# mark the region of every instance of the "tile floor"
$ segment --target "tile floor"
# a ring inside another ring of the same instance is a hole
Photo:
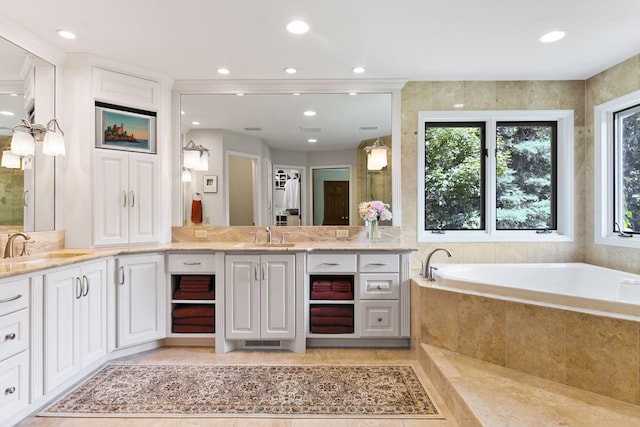
[[[30,417],[20,422],[19,427],[42,427],[47,426],[80,427],[117,426],[165,427],[182,426],[243,427],[247,426],[270,427],[356,427],[360,426],[385,427],[453,427],[458,425],[434,387],[420,366],[413,351],[405,350],[319,349],[308,349],[306,354],[261,351],[245,352],[234,352],[223,355],[216,354],[209,348],[164,347],[159,349],[115,361],[113,363],[160,364],[262,364],[302,365],[325,364],[329,365],[352,364],[377,365],[412,365],[445,419],[400,419],[396,418],[374,419],[335,419],[325,418],[319,419],[297,418],[290,419],[276,418],[151,418],[70,418]]]

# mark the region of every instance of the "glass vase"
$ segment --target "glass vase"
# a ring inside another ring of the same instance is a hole
[[[379,227],[379,222],[376,220],[370,222],[369,227],[370,225],[369,232],[369,238],[372,240],[378,239],[382,236],[381,235]]]

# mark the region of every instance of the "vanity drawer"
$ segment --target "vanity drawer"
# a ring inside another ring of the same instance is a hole
[[[307,257],[307,267],[309,273],[321,273],[325,272],[336,273],[355,273],[357,264],[356,260],[358,255],[349,253],[341,254],[332,253],[330,254],[309,254]]]
[[[360,337],[398,337],[400,332],[399,323],[399,305],[398,301],[368,301],[360,303]]]
[[[0,316],[9,313],[17,311],[27,307],[29,302],[29,279],[25,278],[20,280],[0,284]]]
[[[17,413],[28,405],[29,395],[29,351],[24,351],[0,363],[0,425],[11,416]]]
[[[193,253],[191,254],[169,254],[167,263],[168,273],[215,273],[215,254],[213,253],[208,254],[202,253]]]
[[[364,273],[375,272],[399,272],[400,258],[398,254],[361,254],[359,257],[359,271]]]
[[[27,308],[19,311],[0,317],[0,360],[3,360],[20,352],[28,348],[29,342],[29,317]]]
[[[399,274],[395,273],[391,273],[389,274],[360,274],[359,276],[360,298],[364,300],[377,299],[399,299],[400,290],[399,281]]]

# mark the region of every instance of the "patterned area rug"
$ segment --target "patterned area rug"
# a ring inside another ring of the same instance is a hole
[[[41,416],[88,417],[149,417],[156,416],[167,417],[256,416],[279,417],[377,417],[426,418],[441,417],[411,366],[257,366],[237,365],[231,366],[207,365],[108,365],[44,411]]]

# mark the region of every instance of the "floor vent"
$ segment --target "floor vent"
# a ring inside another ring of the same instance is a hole
[[[282,342],[278,341],[260,341],[257,340],[253,341],[245,341],[245,347],[280,347]]]

